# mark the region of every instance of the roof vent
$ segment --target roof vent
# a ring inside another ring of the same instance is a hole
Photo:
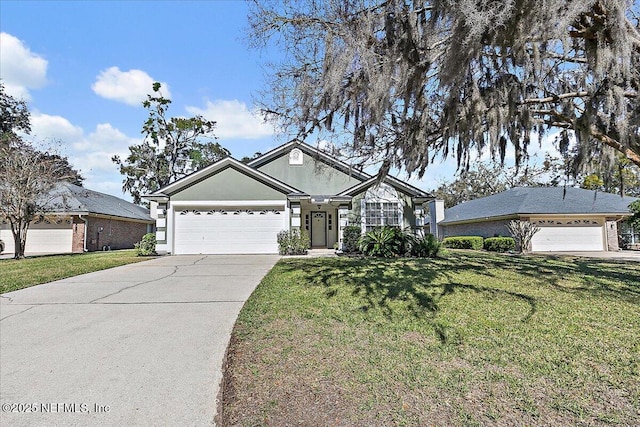
[[[290,151],[289,156],[289,164],[292,165],[302,165],[303,163],[303,154],[301,150],[297,148],[295,148]]]

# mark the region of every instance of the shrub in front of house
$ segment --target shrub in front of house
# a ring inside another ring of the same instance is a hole
[[[306,230],[297,231],[299,230],[294,230],[292,241],[292,245],[291,246],[293,254],[300,255],[306,254],[308,249],[311,247],[311,242],[309,234]]]
[[[151,256],[157,254],[155,249],[156,245],[156,237],[155,233],[148,233],[143,236],[142,240],[134,245],[135,251],[136,249],[137,256]]]
[[[515,240],[511,237],[492,237],[484,240],[484,249],[488,251],[500,252],[504,252],[515,251],[516,245]]]
[[[285,230],[281,230],[277,235],[277,239],[279,254],[282,255],[286,255],[290,245],[290,236],[289,231]]]
[[[404,231],[397,227],[382,226],[384,227],[377,227],[361,236],[358,245],[361,252],[367,256],[382,257],[387,257],[387,258],[406,255],[410,246],[410,235]]]
[[[483,249],[483,245],[484,239],[479,236],[456,236],[452,237],[448,237],[444,238],[442,243],[446,248],[455,249],[468,249],[479,250]]]
[[[434,235],[430,234],[426,234],[426,235],[414,238],[411,245],[411,256],[425,258],[434,258],[438,256],[441,251],[442,245]]]
[[[300,231],[300,230],[295,229],[289,231],[283,230],[278,233],[277,238],[279,253],[282,255],[305,255],[310,246],[310,238],[308,233],[304,230]]]
[[[344,228],[343,233],[343,251],[349,253],[353,253],[358,251],[358,242],[361,236],[362,231],[360,226],[353,225],[349,225]]]

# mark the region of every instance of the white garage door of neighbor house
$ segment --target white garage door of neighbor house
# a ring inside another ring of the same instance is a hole
[[[263,209],[231,208],[206,210],[202,209],[177,209],[174,213],[174,254],[271,254],[278,253],[277,233],[285,228],[285,218],[284,211],[271,208]]]
[[[531,222],[541,228],[534,236],[531,243],[532,247],[532,251],[540,252],[559,251],[604,251],[604,229],[602,223],[594,219],[585,219],[561,220],[548,219],[546,220],[536,220]]]
[[[40,223],[31,225],[27,232],[27,237],[25,249],[25,253],[68,253],[72,251],[72,245],[73,233],[71,221],[64,221],[57,224]],[[9,224],[2,224],[0,231],[0,237],[5,243],[5,253],[14,253],[14,239]]]

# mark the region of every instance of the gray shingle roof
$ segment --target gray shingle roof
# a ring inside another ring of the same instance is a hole
[[[114,196],[91,190],[68,183],[59,183],[53,192],[54,197],[49,203],[51,213],[84,214],[96,214],[112,216],[138,220],[153,221],[149,214],[149,210],[145,208]]]
[[[515,188],[490,196],[466,202],[445,210],[445,219],[441,224],[478,220],[488,218],[530,214],[629,214],[628,205],[636,199],[632,197],[622,197],[618,195],[602,192],[569,187],[532,187],[528,188]]]

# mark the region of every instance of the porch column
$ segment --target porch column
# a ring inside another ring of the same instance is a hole
[[[338,247],[340,250],[344,250],[343,241],[343,233],[344,229],[348,224],[348,213],[349,209],[348,205],[340,205],[338,209]]]
[[[299,231],[301,227],[301,211],[300,202],[291,202],[290,207],[291,216],[290,217],[290,229]]]
[[[615,218],[605,218],[605,227],[606,241],[607,245],[604,250],[611,251],[616,251],[620,250],[618,239],[618,224]]]
[[[413,204],[414,209],[415,223],[413,227],[411,228],[416,228],[422,230],[420,231],[424,231],[425,226],[424,222],[425,212],[425,208],[423,204],[422,203],[418,203],[414,201]]]
[[[168,250],[168,238],[167,234],[168,230],[167,217],[167,210],[168,206],[166,202],[158,202],[156,205],[156,211],[154,216],[152,212],[152,217],[155,217],[156,221],[155,227],[156,229],[156,251],[160,253],[166,253]],[[157,202],[152,201],[151,204],[152,205]]]
[[[430,233],[432,234],[440,240],[444,237],[442,231],[442,227],[437,224],[444,220],[444,201],[436,199],[429,202],[430,228]]]

